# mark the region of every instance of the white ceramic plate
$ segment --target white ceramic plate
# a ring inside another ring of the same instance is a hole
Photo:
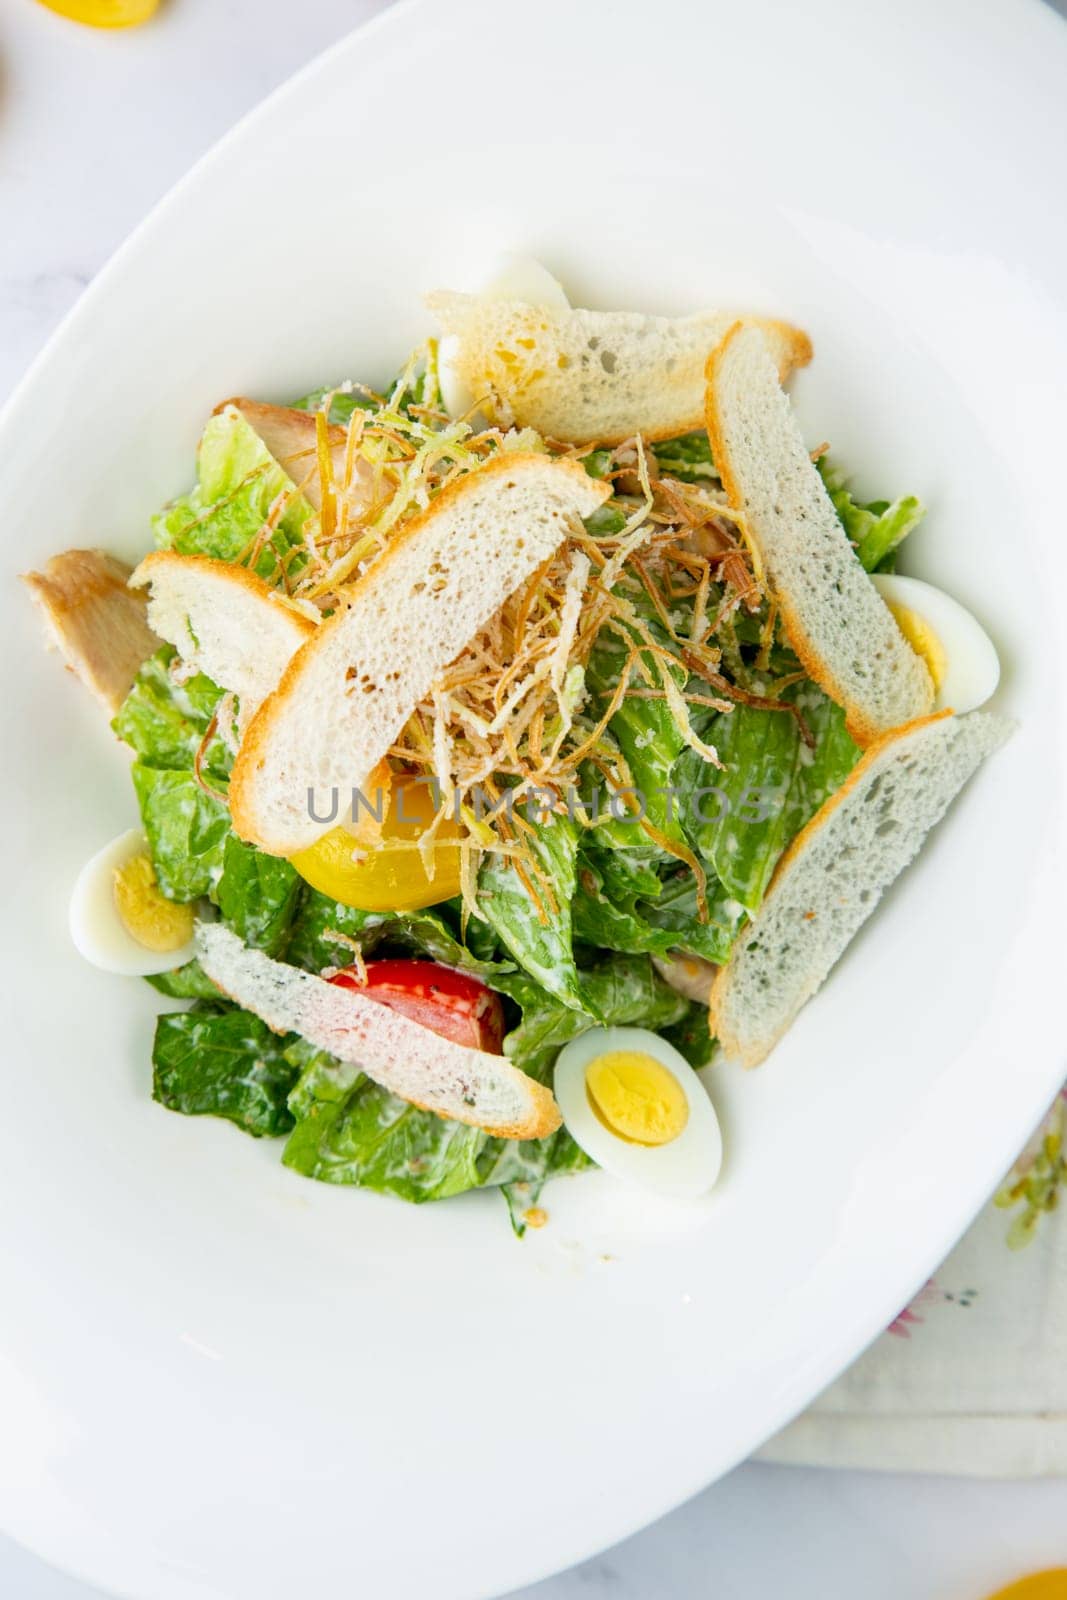
[[[1021,718],[1021,731],[976,782],[770,1062],[753,1076],[718,1068],[711,1081],[729,1147],[723,1184],[704,1207],[676,1211],[592,1174],[549,1191],[550,1227],[516,1244],[494,1195],[422,1209],[306,1183],[226,1125],[168,1115],[149,1100],[150,991],[81,966],[64,931],[67,890],[81,862],[133,818],[123,759],[86,697],[42,654],[24,595],[2,585],[4,805],[4,1131],[0,1178],[0,1520],[17,1539],[110,1591],[158,1600],[263,1600],[322,1592],[474,1600],[536,1577],[621,1538],[724,1471],[806,1403],[892,1316],[964,1227],[1052,1095],[1062,1074],[1063,420],[1056,384],[1066,368],[1067,239],[1059,194],[1067,35],[1037,4],[746,4],[619,0],[611,7],[459,0],[399,9],[317,62],[229,137],[161,207],[88,292],[14,401],[0,430],[7,571],[86,541],[139,553],[151,509],[186,485],[203,416],[232,392],[283,397],[346,375],[382,380],[423,330],[420,291],[472,282],[502,246],[540,255],[583,303],[673,311],[731,300],[787,314],[812,330],[818,359],[796,388],[811,441],[827,436],[869,493],[921,492],[931,511],[906,566],[950,589],[990,625],[1006,663],[1001,703]]]

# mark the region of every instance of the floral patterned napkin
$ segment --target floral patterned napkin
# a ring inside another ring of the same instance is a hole
[[[862,1357],[801,1416],[758,1452],[762,1459],[800,1464],[995,1476],[1067,1475],[1067,1205],[1056,1205],[1067,1196],[1067,1086],[1002,1187],[934,1277]]]

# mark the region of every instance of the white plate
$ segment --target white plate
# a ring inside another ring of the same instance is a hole
[[[618,1],[610,8],[459,0],[394,11],[313,65],[229,137],[160,208],[86,295],[12,404],[0,430],[8,572],[77,542],[140,552],[150,511],[187,483],[201,420],[222,395],[286,396],[346,375],[382,380],[423,330],[419,291],[473,280],[501,246],[535,251],[584,303],[680,311],[727,299],[788,314],[812,330],[818,358],[797,388],[811,442],[827,436],[869,493],[921,492],[931,509],[906,566],[952,590],[989,625],[1006,663],[1001,701],[1023,721],[763,1070],[712,1075],[729,1149],[723,1184],[704,1207],[676,1211],[591,1174],[550,1190],[550,1227],[517,1245],[494,1195],[414,1211],[379,1197],[307,1184],[227,1125],[167,1115],[149,1100],[150,991],[81,966],[65,937],[65,899],[79,864],[133,817],[123,758],[88,701],[41,652],[25,596],[3,583],[5,838],[3,1158],[0,1162],[0,1520],[34,1550],[110,1590],[154,1600],[263,1600],[323,1592],[471,1600],[529,1580],[619,1539],[719,1474],[806,1403],[894,1314],[975,1212],[1054,1091],[1062,1071],[1063,478],[1059,379],[1066,368],[1067,237],[1058,195],[1067,34],[1035,4],[749,4]]]

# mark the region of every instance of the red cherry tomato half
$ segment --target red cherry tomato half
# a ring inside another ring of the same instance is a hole
[[[357,967],[340,970],[329,980],[340,986],[357,990],[373,1000],[398,1011],[445,1038],[468,1047],[496,1054],[500,1053],[504,1030],[504,1016],[500,997],[477,979],[428,960],[386,959],[366,963],[366,982],[362,981]]]

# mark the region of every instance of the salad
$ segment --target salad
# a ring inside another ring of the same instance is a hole
[[[781,323],[713,314],[678,320],[571,311],[556,282],[533,263],[515,262],[481,297],[434,296],[445,336],[426,340],[389,383],[331,382],[289,405],[224,401],[204,425],[193,488],[153,518],[154,553],[133,574],[102,552],[70,551],[27,580],[66,661],[108,707],[113,732],[131,751],[132,827],[87,864],[72,896],[71,930],[80,953],[101,968],[146,980],[162,997],[151,1060],[153,1097],[172,1112],[225,1118],[248,1135],[277,1140],[281,1162],[300,1175],[422,1202],[498,1187],[517,1231],[540,1222],[546,1180],[596,1164],[651,1191],[694,1200],[714,1185],[722,1149],[706,1073],[718,1032],[737,1059],[759,1059],[833,963],[854,925],[794,959],[795,929],[832,923],[809,865],[821,849],[838,869],[864,797],[879,794],[885,839],[899,826],[917,842],[1003,730],[987,731],[973,759],[959,743],[996,684],[996,655],[979,625],[947,595],[895,572],[899,549],[924,515],[916,497],[860,501],[825,446],[796,458],[763,506],[759,473],[796,429],[777,383],[811,354],[805,336]],[[822,598],[775,518],[818,528],[901,655],[885,682],[900,687],[905,652],[920,704],[872,730],[820,633]],[[858,851],[856,927],[909,855],[887,859],[874,837]],[[767,383],[769,397],[752,426],[734,421]],[[918,805],[911,803],[917,754],[930,750]]]

